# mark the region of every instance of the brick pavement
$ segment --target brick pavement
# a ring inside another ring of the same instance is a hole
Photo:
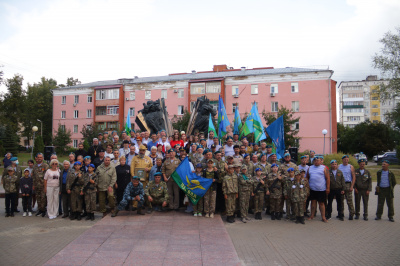
[[[213,220],[202,217],[194,217],[182,212],[174,212],[154,213],[150,215],[140,216],[135,213],[121,212],[114,218],[107,216],[72,242],[46,263],[45,265],[163,265],[241,265],[237,254],[220,216],[216,216]]]
[[[263,220],[259,221],[253,220],[245,224],[238,221],[233,224],[226,224],[226,227],[241,261],[245,265],[367,265],[400,265],[400,259],[400,187],[398,184],[395,188],[395,223],[389,222],[387,218],[387,208],[385,207],[381,221],[374,221],[377,204],[377,196],[371,194],[369,201],[369,221],[359,220],[349,221],[347,204],[345,208],[345,222],[333,218],[326,224],[322,222],[320,214],[312,221],[306,221],[305,225],[283,220],[279,221],[272,221],[269,216],[263,215]],[[334,211],[331,216],[335,218],[338,212]],[[336,206],[335,200],[333,204],[335,210]]]

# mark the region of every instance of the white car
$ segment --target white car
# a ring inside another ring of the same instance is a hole
[[[377,155],[373,156],[374,163],[375,162],[379,162],[377,161],[385,156],[390,155],[395,155],[396,157],[396,152],[387,152],[381,155]]]

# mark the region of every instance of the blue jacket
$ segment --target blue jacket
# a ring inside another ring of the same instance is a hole
[[[128,200],[131,200],[138,195],[140,196],[140,201],[144,201],[144,194],[145,196],[143,185],[140,181],[138,187],[134,187],[132,182],[130,182],[125,189],[123,197],[124,198]]]

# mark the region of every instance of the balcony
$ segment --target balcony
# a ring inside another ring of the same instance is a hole
[[[353,108],[362,108],[365,106],[361,105],[343,105],[343,108],[345,109],[348,108],[346,109]]]

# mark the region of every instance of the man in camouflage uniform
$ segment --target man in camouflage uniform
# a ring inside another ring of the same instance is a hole
[[[300,223],[305,224],[304,219],[304,202],[307,196],[307,193],[305,184],[304,180],[301,179],[301,175],[299,171],[295,171],[295,178],[292,182],[291,187],[291,199],[293,206],[294,211],[296,218],[296,223]]]
[[[111,166],[111,159],[107,156],[104,161],[96,170],[96,174],[98,178],[98,195],[99,206],[100,212],[102,212],[104,218],[107,214],[106,209],[106,197],[108,200],[109,206],[113,212],[115,207],[114,188],[117,178],[115,167]]]
[[[196,153],[194,153],[191,157],[191,161],[193,165],[197,165],[199,162],[200,164],[203,159],[203,146],[201,145],[197,145]]]
[[[342,203],[342,199],[344,192],[345,183],[344,179],[343,174],[338,168],[337,161],[335,160],[331,160],[330,165],[331,165],[331,169],[329,170],[330,180],[330,191],[328,195],[328,203],[326,209],[326,218],[327,220],[331,219],[332,207],[333,199],[336,198],[338,217],[342,222],[344,220],[344,216],[341,201]]]
[[[96,206],[97,178],[96,174],[94,172],[95,168],[95,164],[89,164],[88,171],[88,172],[84,174],[84,190],[86,207],[87,217],[85,220],[90,220],[88,219],[94,220],[94,211],[96,210]]]
[[[272,164],[271,168],[271,172],[268,176],[266,188],[266,194],[269,195],[270,199],[270,204],[271,220],[281,220],[280,215],[282,198],[284,186],[284,180],[283,182],[282,177],[278,172],[278,165],[274,164]]]
[[[353,220],[353,217],[355,213],[352,194],[355,183],[355,172],[354,167],[350,164],[349,163],[349,157],[348,155],[344,155],[343,157],[342,155],[342,164],[339,165],[338,169],[342,171],[344,177],[345,183],[344,192],[344,196],[342,196],[342,209],[344,212],[344,203],[345,199],[346,199],[349,211],[349,220]]]
[[[225,203],[224,196],[222,190],[222,184],[223,178],[226,174],[226,170],[227,166],[225,162],[225,161],[222,160],[222,155],[220,151],[216,151],[214,154],[215,158],[215,162],[219,177],[220,177],[217,183],[217,187],[216,204],[216,211],[223,212],[225,211]]]
[[[169,197],[168,194],[167,185],[165,182],[161,181],[162,176],[162,172],[156,172],[154,175],[154,181],[150,181],[146,187],[144,191],[145,191],[145,196],[146,196],[149,203],[149,208],[148,213],[150,213],[154,210],[159,211],[161,211],[167,206]]]
[[[267,176],[269,172],[271,166],[267,161],[267,155],[265,154],[261,154],[260,158],[260,162],[258,162],[255,166],[256,168],[260,168],[263,176]]]
[[[204,207],[205,217],[208,218],[214,218],[215,209],[216,201],[216,195],[217,183],[219,179],[218,170],[214,165],[215,165],[214,160],[210,158],[207,162],[207,166],[203,171],[203,177],[208,179],[212,179],[213,181],[212,185],[210,187],[207,191],[204,196]]]
[[[227,217],[227,222],[231,223],[235,223],[234,216],[236,198],[238,198],[238,185],[237,176],[234,172],[234,165],[230,165],[228,168],[228,171],[222,182],[222,188],[225,200],[226,213]]]
[[[363,216],[365,221],[369,220],[368,219],[368,203],[370,191],[372,190],[372,182],[371,175],[369,171],[365,169],[366,159],[360,159],[358,160],[359,168],[355,170],[355,172],[356,180],[354,189],[355,205],[355,219],[359,219],[360,213],[360,204],[361,198],[362,198],[364,210]]]
[[[18,192],[16,197],[15,199],[14,212],[19,212],[18,208],[19,198],[20,184],[20,180],[22,176],[22,171],[21,167],[17,164],[18,162],[18,158],[16,157],[12,157],[11,160],[11,168],[12,166],[14,170],[14,174],[18,177],[17,178],[16,188]]]
[[[207,150],[204,150],[203,154],[203,158],[200,163],[202,164],[202,168],[204,169],[207,168],[207,164],[209,160],[212,160],[214,165],[212,166],[215,167],[216,167],[216,161],[217,160],[213,159],[213,154],[211,150],[209,149],[205,149]]]
[[[175,182],[171,176],[175,169],[179,166],[180,162],[181,161],[176,158],[175,157],[175,151],[171,149],[169,150],[168,151],[167,156],[164,163],[163,164],[162,168],[162,172],[164,180],[167,184],[168,191],[169,197],[169,209],[172,210],[178,211],[179,207],[179,187],[176,182]]]
[[[241,144],[242,146],[242,143],[239,139],[239,134],[235,133],[233,135],[233,145],[238,145],[240,147]]]
[[[288,174],[288,170],[289,168],[293,168],[294,170],[292,171],[296,171],[298,170],[298,166],[292,162],[291,161],[291,157],[289,153],[285,153],[284,155],[284,159],[283,163],[279,166],[279,172],[282,176],[284,181],[285,181],[285,184],[287,184],[286,181]],[[285,202],[285,201],[283,201],[281,203],[281,209],[283,213],[284,202]],[[290,205],[288,208],[288,202],[286,201],[286,205],[286,209],[290,209]],[[287,212],[287,216],[289,215]]]
[[[241,173],[239,176],[239,196],[240,194],[239,202],[242,222],[245,223],[249,220],[251,219],[247,216],[248,214],[250,196],[254,196],[253,191],[253,180],[251,175],[247,175],[247,167],[246,165],[242,165],[241,169]]]
[[[115,211],[111,216],[112,217],[113,217],[117,216],[118,212],[125,209],[125,208],[129,203],[131,201],[136,201],[137,203],[137,214],[141,215],[145,215],[146,214],[142,212],[142,207],[144,203],[144,198],[145,194],[144,190],[143,185],[140,181],[140,178],[136,176],[133,176],[130,183],[129,183],[125,189],[124,193],[123,198]]]
[[[260,220],[262,220],[261,211],[262,213],[264,203],[265,185],[265,181],[266,177],[267,176],[263,175],[262,169],[258,168],[255,169],[256,174],[253,178],[253,191],[254,195],[255,213],[255,219]]]
[[[46,198],[46,194],[44,191],[44,177],[45,173],[49,168],[49,166],[44,162],[43,161],[43,155],[42,153],[38,153],[35,158],[36,162],[36,163],[33,168],[32,172],[33,186],[33,190],[35,191],[37,203],[38,205],[38,211],[36,214],[36,216],[42,215],[43,218],[46,214],[46,207],[47,203]]]
[[[291,185],[294,180],[294,175],[295,171],[292,167],[287,170],[288,174],[285,178],[284,176],[284,184],[285,182],[284,189],[284,195],[286,203],[286,219],[289,219],[294,220],[294,215],[291,197],[292,196],[291,189],[292,186]]]
[[[66,187],[67,193],[70,194],[71,200],[71,209],[72,213],[70,219],[72,220],[76,219],[81,221],[81,217],[80,213],[82,212],[82,200],[84,184],[84,179],[83,172],[81,172],[81,163],[79,162],[75,162],[74,165],[74,171],[71,171],[68,173]]]
[[[389,221],[394,222],[393,215],[394,217],[394,207],[393,203],[394,193],[394,189],[396,182],[395,176],[392,171],[389,170],[389,161],[383,159],[382,164],[382,169],[377,172],[377,182],[376,193],[378,196],[378,205],[376,213],[376,217],[375,220],[380,220],[382,215],[385,201],[386,201],[388,208],[388,215]]]
[[[3,173],[2,177],[2,181],[3,187],[5,191],[6,214],[5,218],[6,217],[14,217],[15,202],[15,198],[17,197],[18,192],[16,188],[17,179],[18,179],[14,172],[14,170],[12,166],[8,166]]]

